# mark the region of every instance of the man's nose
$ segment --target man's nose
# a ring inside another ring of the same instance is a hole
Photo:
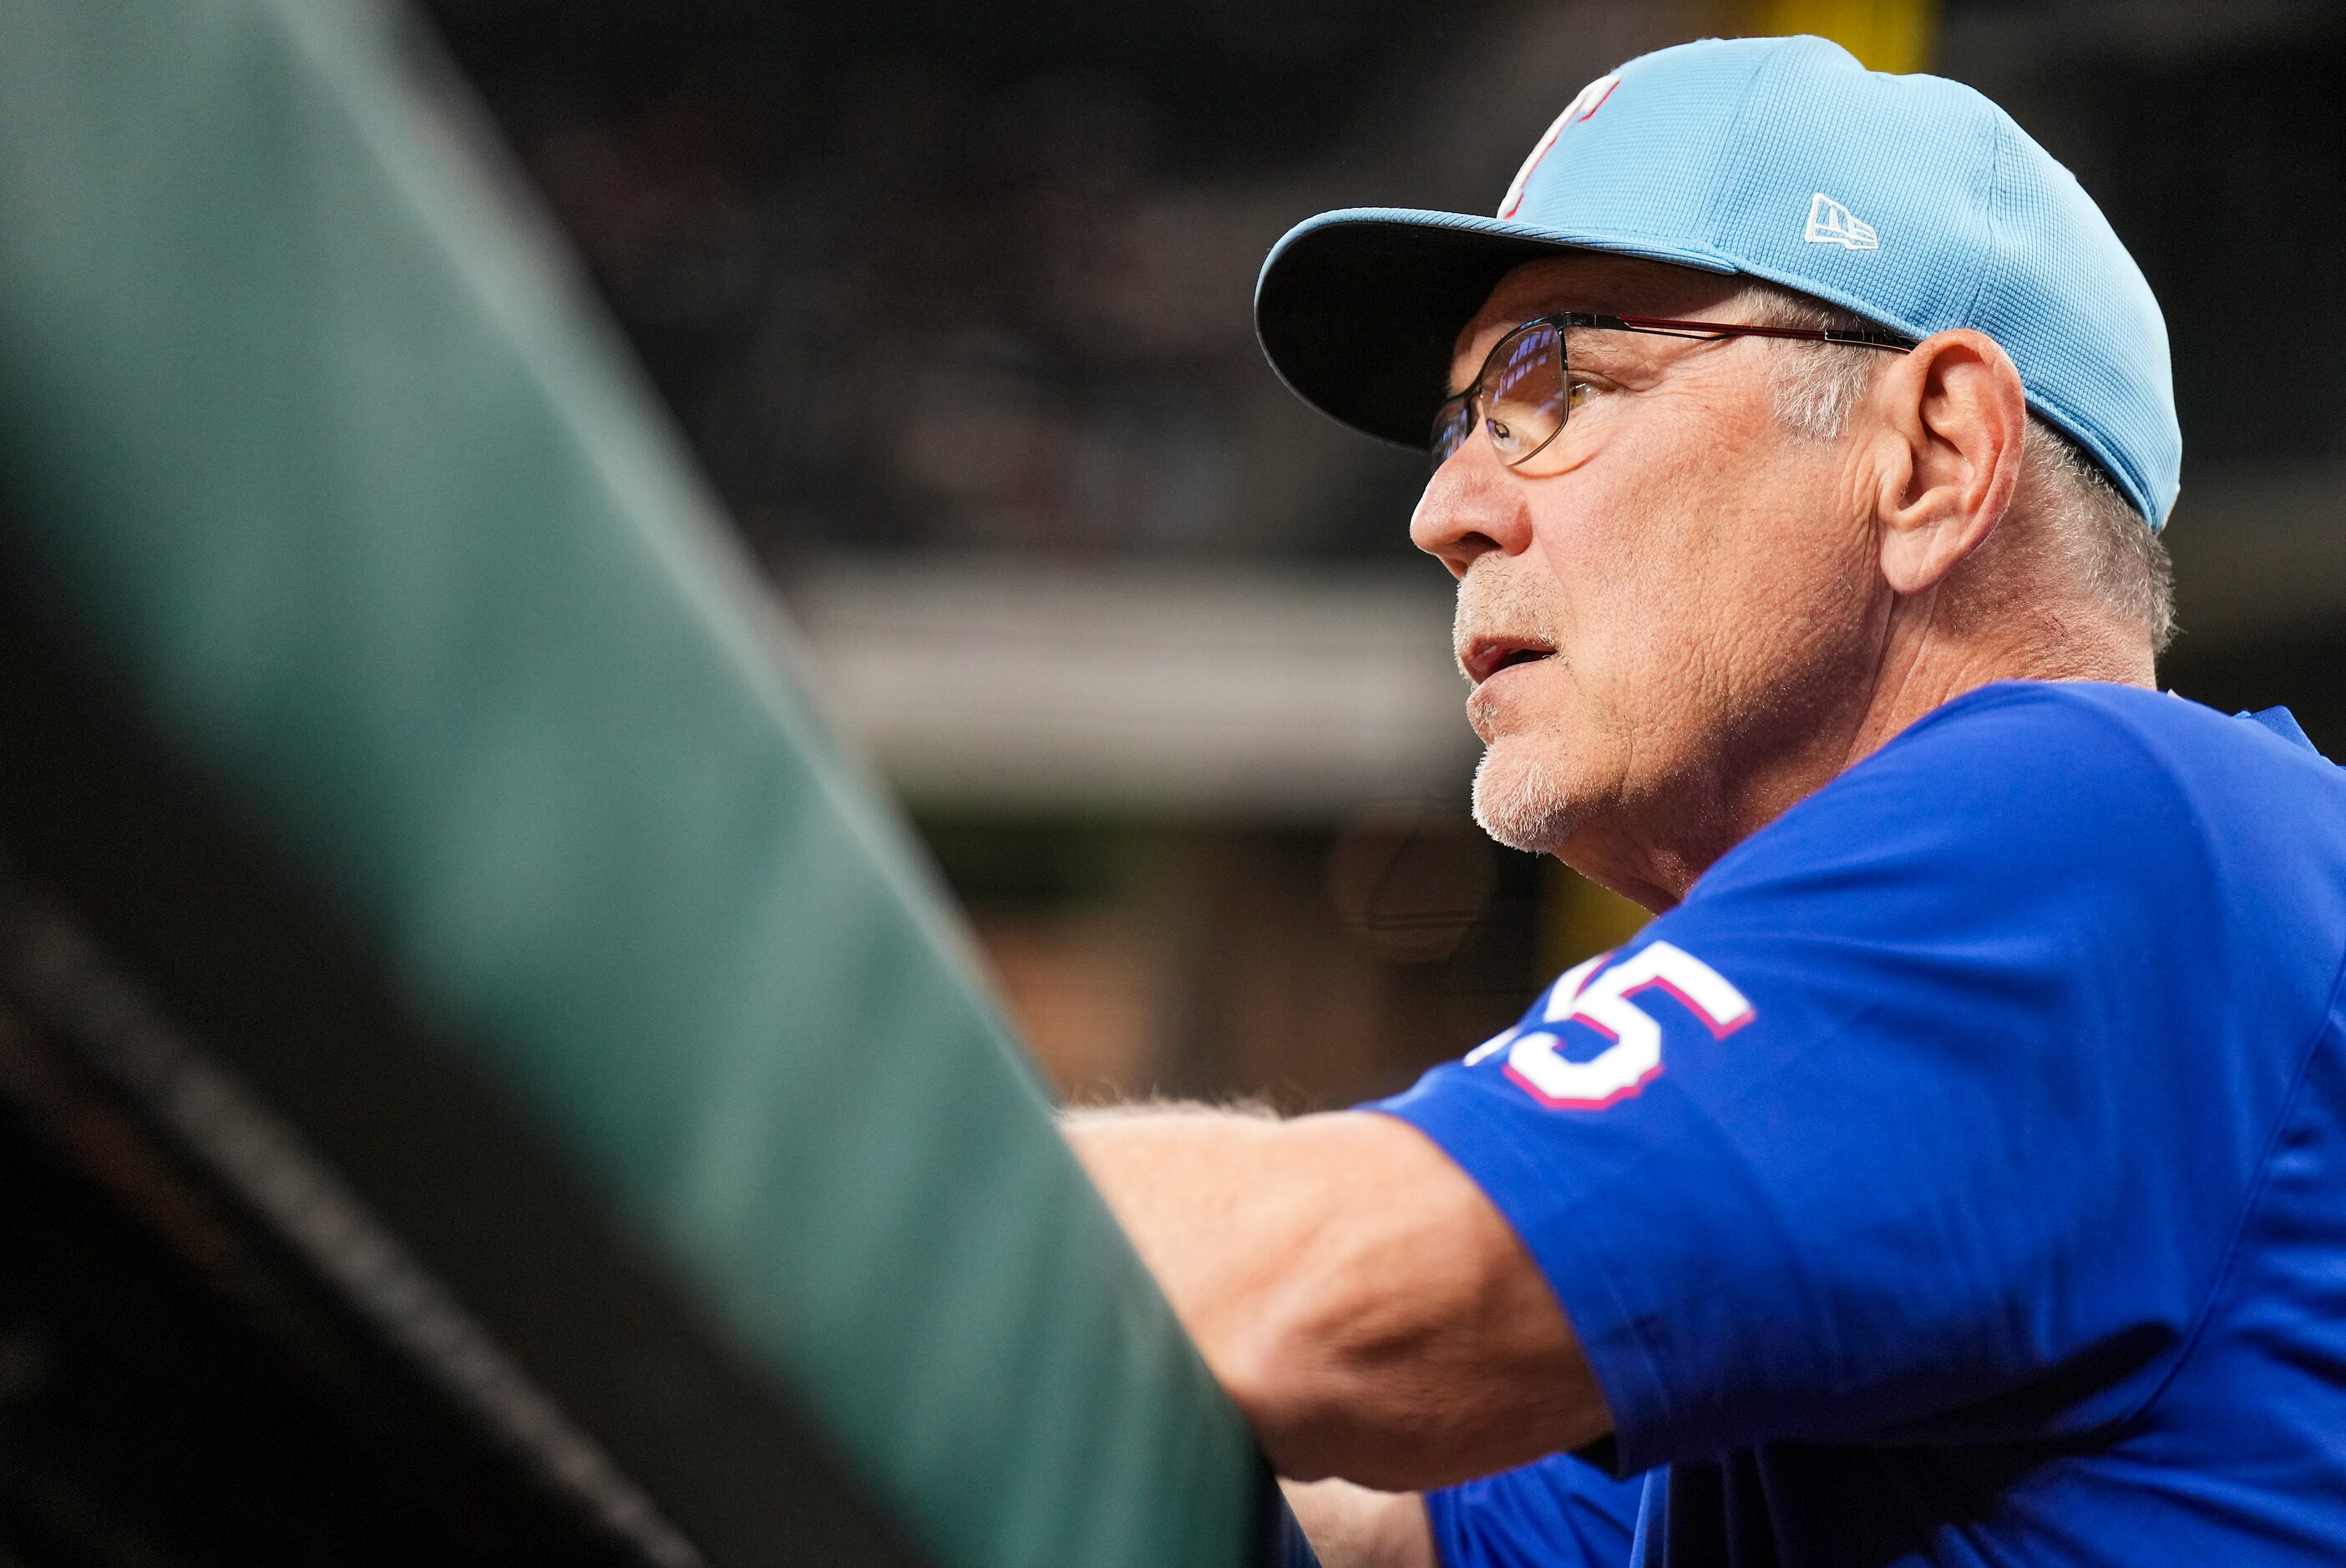
[[[1476,438],[1464,445],[1434,472],[1412,517],[1410,535],[1418,548],[1443,560],[1455,576],[1463,576],[1476,557],[1494,551],[1515,555],[1529,546],[1533,534],[1522,486],[1498,463],[1487,443]]]

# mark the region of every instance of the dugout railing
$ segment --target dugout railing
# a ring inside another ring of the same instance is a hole
[[[613,340],[405,13],[363,0],[0,0],[0,1158],[13,1174],[0,1215],[0,1548],[29,1563],[418,1561],[1228,1565],[1261,1561],[1277,1503],[1250,1439],[1054,1129],[1046,1095],[975,980],[961,930],[901,822],[809,708],[794,645]]]

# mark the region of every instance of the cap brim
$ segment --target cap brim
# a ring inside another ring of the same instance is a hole
[[[1432,421],[1445,395],[1456,337],[1506,272],[1523,262],[1564,250],[1596,250],[1667,261],[1719,273],[1736,270],[1716,256],[1661,250],[1621,239],[1472,215],[1424,210],[1364,208],[1325,212],[1295,227],[1272,248],[1258,280],[1254,303],[1259,341],[1277,374],[1299,396],[1340,422],[1380,439],[1421,450],[1428,446]]]

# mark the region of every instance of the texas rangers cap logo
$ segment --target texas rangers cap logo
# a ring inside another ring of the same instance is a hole
[[[1500,219],[1510,219],[1517,215],[1529,178],[1552,148],[1560,133],[1569,125],[1590,118],[1619,84],[1619,76],[1610,74],[1598,77],[1581,89],[1556,117],[1520,167],[1508,188],[1497,214]]]

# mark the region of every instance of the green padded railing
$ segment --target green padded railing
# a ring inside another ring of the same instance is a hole
[[[448,1037],[481,1056],[738,1340],[805,1404],[876,1496],[940,1564],[1237,1564],[1252,1553],[1260,1471],[1245,1432],[1053,1129],[1035,1080],[973,977],[964,938],[899,823],[835,750],[795,686],[796,650],[559,255],[521,222],[404,16],[351,0],[0,0],[0,466],[25,553],[160,731],[328,888]]]

